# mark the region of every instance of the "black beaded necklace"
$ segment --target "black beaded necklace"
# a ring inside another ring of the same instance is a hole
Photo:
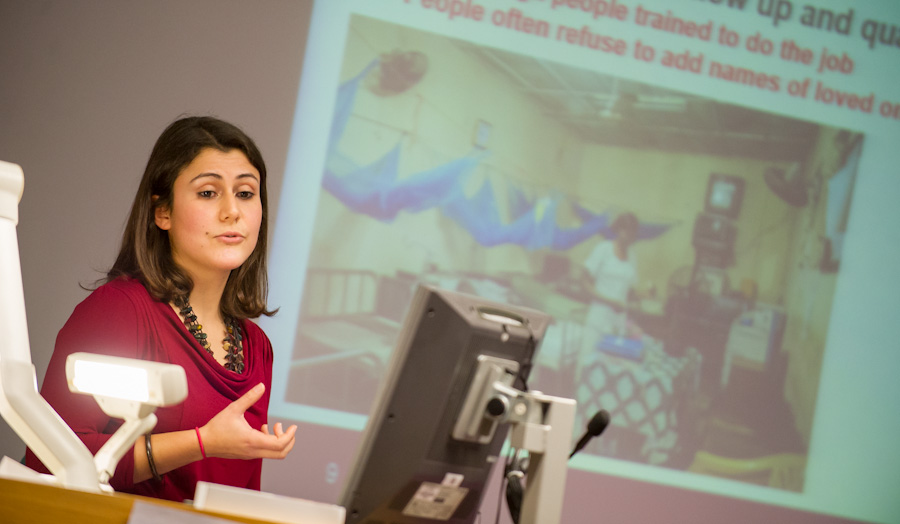
[[[233,317],[224,317],[226,332],[223,341],[223,346],[226,351],[226,359],[225,368],[240,374],[244,369],[242,346],[242,336],[239,323]],[[173,302],[180,309],[180,313],[189,332],[209,354],[214,355],[207,338],[207,334],[202,331],[202,327],[199,323],[197,317],[189,303],[187,297],[180,297]]]

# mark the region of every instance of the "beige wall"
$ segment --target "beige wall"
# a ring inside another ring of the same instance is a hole
[[[384,23],[357,16],[348,34],[342,82],[355,76],[381,54],[397,49],[422,51],[428,58],[428,70],[419,84],[403,94],[391,97],[378,97],[363,87],[358,91],[353,112],[338,150],[349,153],[356,164],[371,163],[400,142],[402,148],[399,175],[401,179],[464,156],[473,150],[473,136],[478,119],[491,123],[490,156],[480,163],[466,189],[471,195],[489,178],[500,196],[509,183],[536,194],[543,192],[548,178],[563,185],[570,179],[556,176],[561,170],[570,170],[571,135],[556,123],[543,116],[531,100],[515,92],[503,75],[478,61],[451,40],[411,30],[384,31]],[[521,247],[501,246],[483,251],[463,230],[433,209],[416,214],[402,213],[390,224],[349,216],[334,198],[323,192],[318,210],[315,244],[309,267],[358,267],[361,263],[382,273],[392,273],[397,268],[418,272],[430,263],[447,270],[474,270],[490,273],[509,270],[529,272],[535,269]],[[501,198],[499,211],[503,217],[509,212]],[[366,260],[358,260],[358,252],[366,253]],[[443,229],[445,234],[438,237],[432,232]]]
[[[735,249],[735,264],[727,272],[732,287],[737,289],[744,279],[753,280],[758,286],[758,300],[778,306],[783,303],[789,246],[795,233],[795,210],[777,197],[767,188],[762,176],[766,167],[781,164],[754,159],[665,152],[651,149],[629,149],[592,146],[586,148],[577,193],[592,196],[584,203],[596,211],[610,209],[615,212],[632,211],[643,221],[673,225],[669,231],[656,239],[635,245],[641,278],[664,293],[669,278],[677,269],[694,265],[694,251],[691,241],[695,218],[703,209],[710,173],[719,173],[741,177],[746,183],[740,214],[736,222],[738,232]]]
[[[785,396],[793,409],[798,430],[808,441],[811,435],[821,372],[837,280],[839,272],[823,272],[820,265],[824,247],[827,190],[827,181],[841,168],[839,156],[840,148],[835,139],[839,131],[823,127],[814,150],[805,166],[805,175],[811,186],[811,203],[798,212],[798,220],[802,228],[810,232],[791,246],[790,278],[786,291],[785,305],[789,320],[785,334],[783,349],[789,353],[789,364],[785,390]]]

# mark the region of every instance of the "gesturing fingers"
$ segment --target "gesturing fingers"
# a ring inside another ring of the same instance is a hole
[[[274,436],[278,436],[283,433],[282,425],[279,421],[274,428]],[[262,424],[260,431],[265,434],[273,434],[269,430],[268,424]]]
[[[292,424],[286,431],[280,422],[275,424],[274,428],[274,434],[270,434],[268,424],[264,424],[261,428],[258,434],[258,438],[253,440],[253,446],[257,448],[258,456],[265,458],[284,458],[293,447],[295,441],[295,437],[297,426]]]

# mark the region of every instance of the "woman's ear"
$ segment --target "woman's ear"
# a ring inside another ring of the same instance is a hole
[[[160,205],[156,205],[159,198],[158,195],[152,195],[152,202],[154,206],[154,219],[156,226],[162,230],[169,230],[171,226],[170,211],[167,206]]]

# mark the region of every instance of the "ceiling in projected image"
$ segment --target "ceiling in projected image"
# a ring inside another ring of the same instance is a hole
[[[816,124],[718,102],[711,99],[652,86],[585,69],[580,69],[525,55],[459,42],[462,47],[508,77],[518,91],[536,100],[547,117],[567,125],[585,140],[597,143],[630,147],[653,147],[666,150],[740,156],[770,160],[793,160],[809,152],[814,145]]]
[[[358,417],[368,413],[416,285],[422,283],[542,311],[553,317],[531,374],[531,388],[578,401],[577,432],[601,408],[612,414],[610,428],[580,453],[580,467],[594,469],[593,456],[724,477],[791,491],[802,491],[832,304],[863,135],[788,118],[453,39],[355,15],[351,20],[318,206],[285,401]]]

